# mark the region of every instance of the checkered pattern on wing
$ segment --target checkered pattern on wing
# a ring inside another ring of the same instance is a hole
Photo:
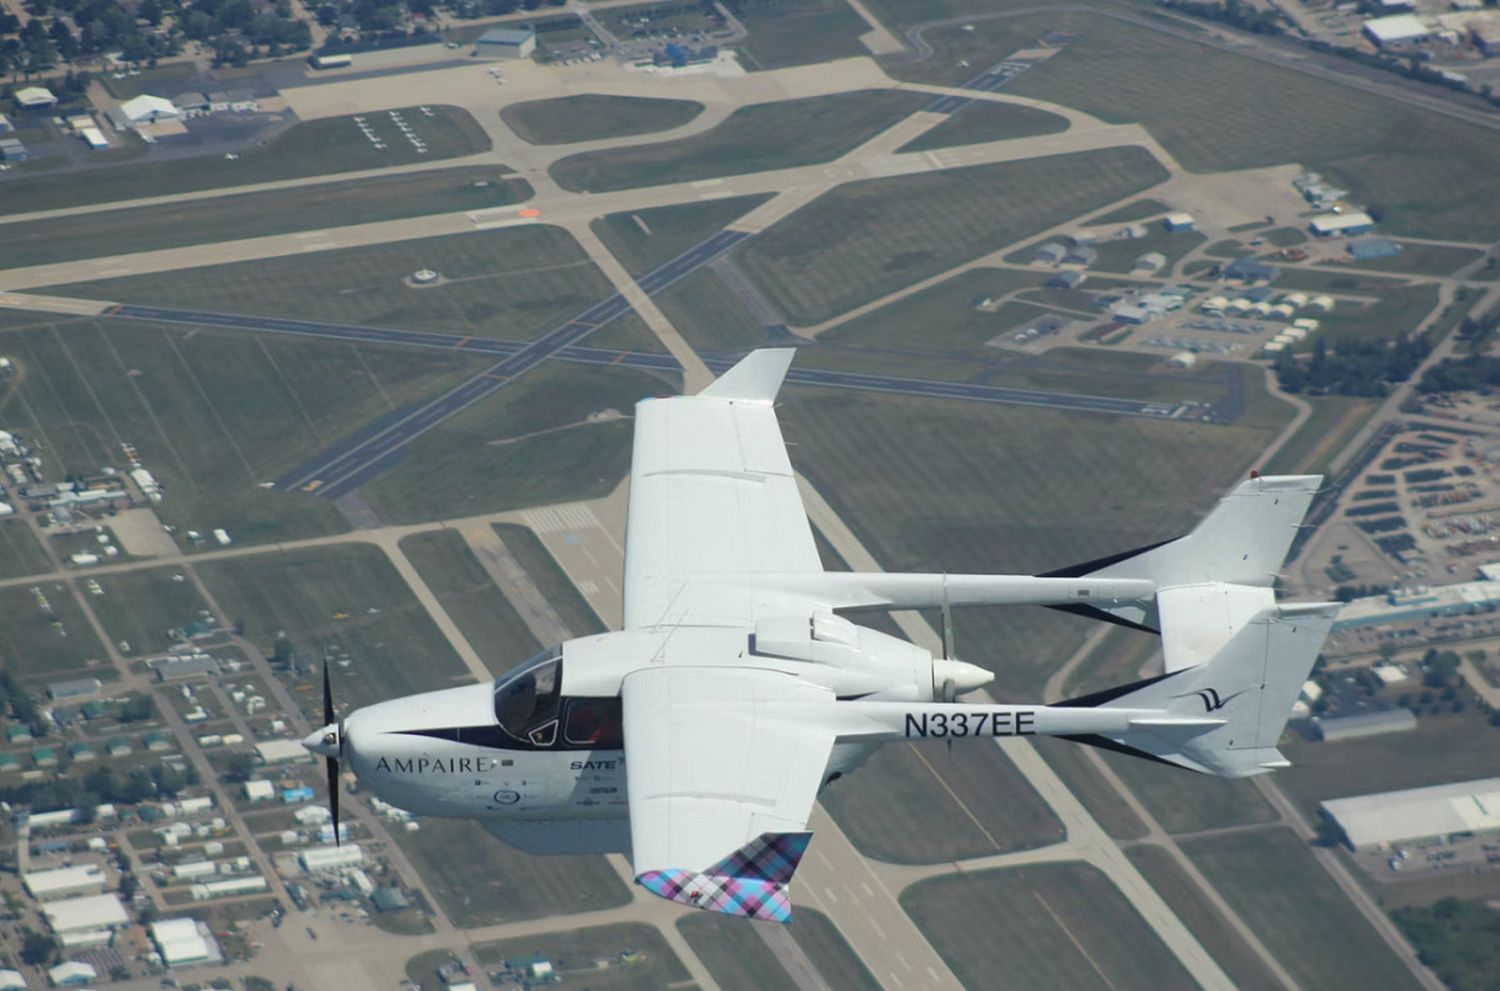
[[[681,904],[734,916],[788,923],[791,919],[791,905],[784,886],[768,880],[727,877],[681,870],[649,871],[636,879],[653,894]]]
[[[765,833],[706,870],[705,874],[727,878],[760,880],[781,884],[789,883],[808,846],[812,833],[804,831],[796,833]]]

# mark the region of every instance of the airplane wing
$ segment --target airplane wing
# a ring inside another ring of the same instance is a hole
[[[749,579],[760,573],[822,573],[822,567],[772,404],[796,349],[766,349],[753,352],[698,395],[644,401],[637,405],[625,560],[624,627],[630,629],[682,625],[750,625],[756,620],[762,598]],[[695,576],[744,576],[744,581],[693,582]]]
[[[781,672],[749,668],[660,666],[627,674],[622,687],[627,782],[632,855],[637,882],[661,897],[690,906],[753,918],[791,921],[786,887],[811,837],[805,828],[830,757],[835,732],[809,714],[834,703],[833,693]]]

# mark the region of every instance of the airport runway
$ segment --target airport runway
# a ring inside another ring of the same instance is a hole
[[[387,416],[276,480],[276,488],[299,489],[334,498],[345,495],[392,465],[411,441],[504,387],[518,377],[632,310],[622,295],[616,292],[561,326],[528,343],[522,344],[489,368],[437,398]],[[637,283],[648,295],[659,292],[747,238],[748,234],[735,231],[722,231],[643,276]]]
[[[1004,60],[992,66],[962,85],[962,89],[980,92],[996,92],[1012,79],[1030,67],[1030,63],[1017,60]],[[929,112],[951,115],[956,113],[974,102],[971,98],[955,95],[944,95],[925,108]]]

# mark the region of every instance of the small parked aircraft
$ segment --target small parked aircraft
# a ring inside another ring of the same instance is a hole
[[[534,852],[628,851],[638,883],[665,899],[733,915],[789,921],[788,885],[810,840],[807,821],[820,788],[854,769],[882,742],[925,739],[984,745],[1002,737],[1056,736],[1223,777],[1242,777],[1285,766],[1277,741],[1339,606],[1278,602],[1272,584],[1322,478],[1315,476],[1254,477],[1233,489],[1192,532],[1175,540],[1035,576],[824,572],[772,404],[795,351],[754,351],[698,395],[644,400],[637,407],[625,560],[623,629],[555,645],[495,681],[384,701],[336,718],[325,669],[324,725],[303,742],[327,761],[335,822],[340,763],[377,797],[418,814],[480,818],[506,842]],[[1043,605],[1162,634],[1166,670],[1153,678],[1053,704],[971,704],[958,699],[994,678],[983,668],[856,624],[846,611],[933,608],[947,613],[952,605]]]

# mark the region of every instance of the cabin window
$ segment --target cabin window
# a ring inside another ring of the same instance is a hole
[[[497,721],[505,732],[517,739],[529,741],[538,746],[550,746],[555,739],[561,702],[562,664],[560,648],[552,648],[527,661],[497,683],[494,696],[494,708]]]
[[[621,701],[618,697],[601,698],[575,698],[568,701],[564,732],[565,742],[572,746],[587,747],[591,749],[623,749],[623,723]]]

